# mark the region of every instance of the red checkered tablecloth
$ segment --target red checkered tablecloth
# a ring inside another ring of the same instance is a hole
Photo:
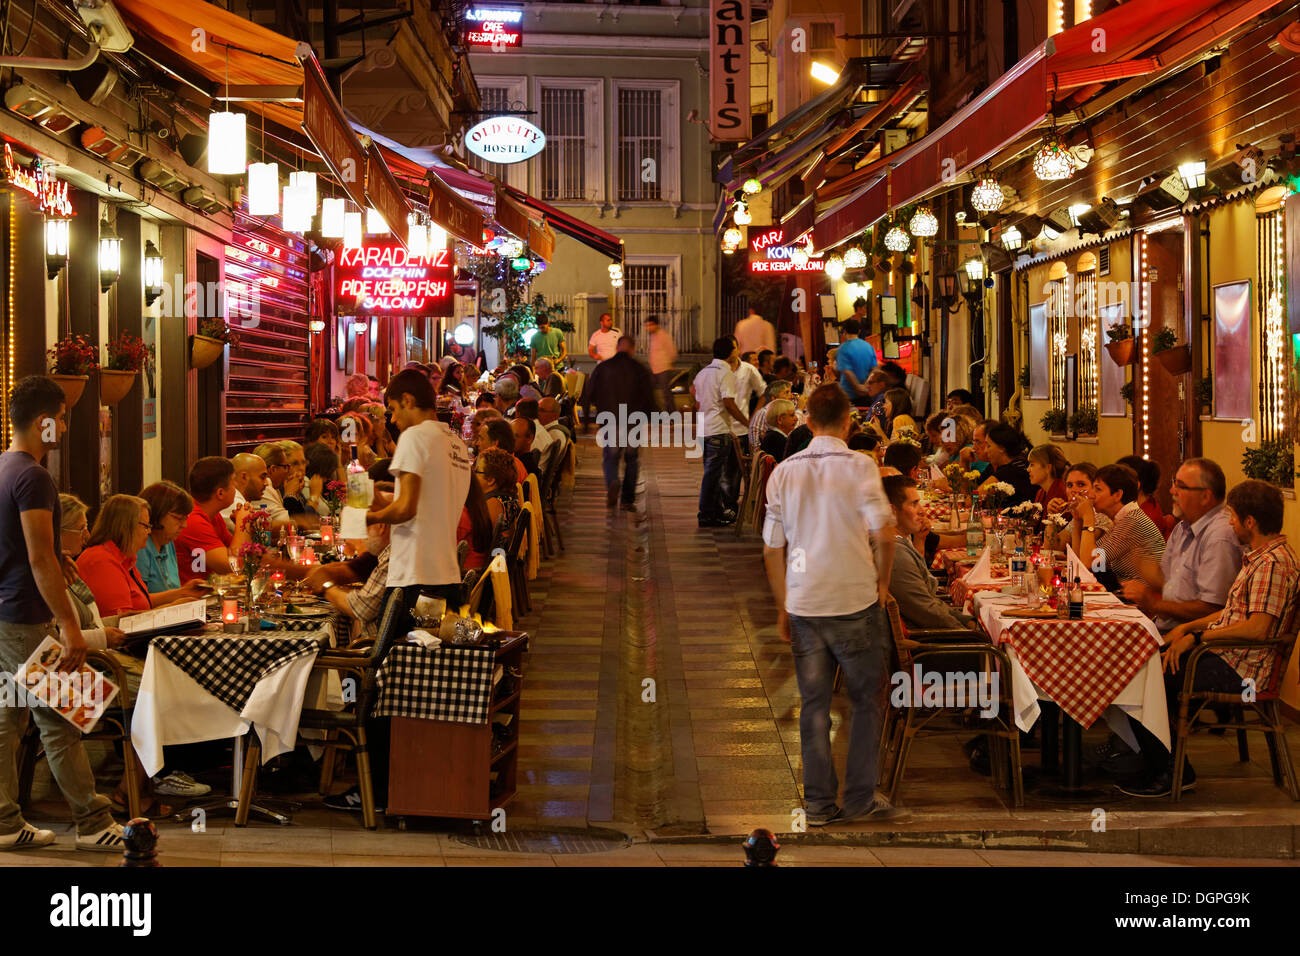
[[[1024,620],[1007,623],[1000,636],[1001,641],[1010,644],[1025,672],[1042,691],[1044,696],[1056,702],[1065,713],[1086,728],[1098,718],[1159,649],[1159,643],[1140,622],[1086,619],[1082,621],[1056,620]]]

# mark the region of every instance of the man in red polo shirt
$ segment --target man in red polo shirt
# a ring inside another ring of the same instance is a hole
[[[246,505],[231,512],[236,526],[232,535],[220,513],[235,501],[234,466],[230,461],[219,456],[207,456],[196,461],[189,474],[188,487],[196,506],[175,542],[179,576],[182,583],[214,573],[228,574],[236,571],[240,550],[249,540],[244,524],[249,512]]]

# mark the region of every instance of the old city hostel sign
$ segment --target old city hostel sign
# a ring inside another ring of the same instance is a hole
[[[473,126],[465,135],[465,145],[470,152],[489,161],[505,164],[523,162],[539,153],[545,147],[546,137],[542,130],[527,121],[516,117],[500,116],[487,119]]]
[[[448,316],[453,314],[452,303],[454,268],[454,255],[451,249],[434,250],[426,256],[413,256],[398,242],[376,242],[357,248],[343,248],[336,269],[336,312],[347,315],[384,314],[431,316]]]
[[[742,142],[750,139],[749,52],[750,28],[750,0],[710,0],[710,130],[714,139],[724,142]]]

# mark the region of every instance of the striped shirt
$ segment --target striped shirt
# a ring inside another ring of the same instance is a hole
[[[1097,546],[1105,555],[1106,569],[1114,573],[1120,581],[1141,580],[1140,568],[1142,561],[1149,560],[1161,561],[1165,547],[1165,539],[1159,529],[1134,500],[1124,505],[1117,514],[1111,529]]]
[[[350,609],[359,619],[359,632],[354,637],[377,637],[378,620],[385,600],[391,545],[384,548],[379,556],[377,565],[362,585],[348,594],[346,599]]]
[[[1266,638],[1270,640],[1283,636],[1294,637],[1297,621],[1297,595],[1300,590],[1300,564],[1282,534],[1262,548],[1246,553],[1243,567],[1229,591],[1226,604],[1216,624],[1206,632],[1206,637],[1213,639],[1212,629],[1245,621],[1251,613],[1265,613],[1273,617],[1273,624]],[[1279,655],[1276,647],[1245,650],[1230,649],[1218,653],[1244,680],[1253,680],[1257,693],[1269,693]]]
[[[751,417],[748,431],[750,447],[752,449],[760,447],[764,435],[768,427],[767,422],[767,413],[771,403],[758,408]]]

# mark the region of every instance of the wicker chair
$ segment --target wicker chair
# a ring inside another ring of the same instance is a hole
[[[1300,801],[1300,788],[1286,741],[1284,721],[1280,709],[1280,689],[1297,636],[1293,635],[1268,641],[1248,641],[1229,639],[1207,639],[1193,648],[1183,666],[1184,678],[1178,701],[1177,738],[1171,794],[1173,803],[1180,801],[1189,734],[1196,731],[1217,729],[1236,730],[1240,760],[1249,761],[1246,731],[1257,731],[1265,734],[1275,783],[1286,788],[1294,801]],[[1196,668],[1202,656],[1208,652],[1270,648],[1274,649],[1275,658],[1268,686],[1256,689],[1254,700],[1246,701],[1241,691],[1226,693],[1193,690]],[[1202,723],[1197,719],[1208,707],[1213,711],[1215,705],[1228,708],[1232,719],[1227,722]],[[1246,720],[1247,715],[1254,715],[1255,720]]]
[[[377,826],[369,753],[367,749],[366,722],[376,697],[376,673],[391,646],[410,629],[410,613],[405,609],[403,588],[395,588],[389,596],[382,615],[377,639],[362,639],[344,648],[333,648],[320,651],[313,665],[313,671],[333,671],[355,680],[356,698],[341,711],[303,709],[300,716],[298,745],[324,747],[320,790],[324,795],[333,780],[336,751],[355,753],[364,825],[369,830]],[[254,733],[249,735],[235,821],[236,827],[246,825],[256,785],[261,753],[260,743]],[[303,738],[301,730],[326,731],[326,739]]]
[[[1014,707],[1011,695],[1010,662],[1005,652],[991,643],[980,640],[975,632],[962,629],[918,631],[906,631],[896,602],[891,596],[886,603],[886,613],[896,653],[897,670],[910,676],[914,664],[941,655],[976,655],[999,673],[998,708],[996,715],[983,721],[982,730],[996,746],[989,748],[995,785],[1005,782],[1009,773],[1014,806],[1024,806],[1024,793],[1019,734],[1014,718]],[[880,788],[892,802],[900,789],[912,743],[917,737],[964,736],[970,733],[970,728],[956,718],[970,711],[972,707],[920,707],[912,705],[904,708],[887,707],[882,730]]]

